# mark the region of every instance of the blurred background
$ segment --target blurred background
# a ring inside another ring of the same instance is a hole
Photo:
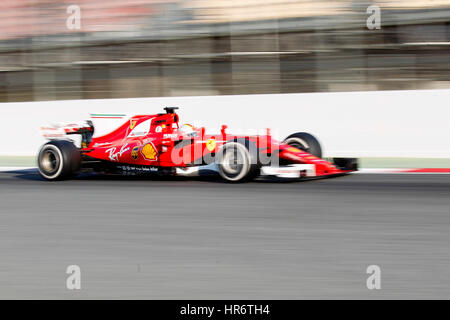
[[[1,0],[0,5],[0,102],[105,98],[273,93],[286,93],[450,88],[450,0],[381,0],[377,1],[329,0],[80,0]],[[370,14],[365,11],[369,5],[378,5],[381,9],[381,29],[369,30],[365,23]],[[67,28],[68,6],[76,4],[81,10],[80,29]]]

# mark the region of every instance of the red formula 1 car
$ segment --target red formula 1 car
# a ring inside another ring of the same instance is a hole
[[[93,171],[101,173],[116,173],[129,175],[152,174],[179,175],[186,176],[199,174],[203,169],[218,172],[221,177],[227,181],[234,182],[248,181],[258,176],[273,176],[285,178],[311,178],[337,176],[357,170],[357,161],[353,158],[334,158],[332,163],[321,158],[322,151],[319,143],[312,135],[302,132],[292,134],[281,143],[272,138],[268,129],[266,135],[246,136],[235,136],[226,132],[226,126],[222,126],[221,132],[217,134],[206,134],[204,128],[197,128],[190,125],[179,126],[179,116],[174,111],[178,108],[168,107],[165,113],[135,116],[108,134],[93,138],[94,127],[91,121],[87,121],[83,124],[62,126],[58,128],[47,128],[45,136],[51,140],[41,147],[38,157],[38,166],[40,174],[47,180],[60,180],[69,178],[82,171]],[[71,135],[81,135],[81,140],[78,146],[70,139]]]

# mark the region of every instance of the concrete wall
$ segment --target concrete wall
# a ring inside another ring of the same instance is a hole
[[[305,131],[312,133],[321,141],[325,156],[386,157],[450,157],[450,90],[425,90],[421,91],[389,91],[294,94],[182,97],[94,100],[51,101],[0,104],[0,155],[35,155],[44,140],[40,135],[39,127],[58,122],[68,122],[89,119],[89,113],[151,114],[161,112],[164,106],[179,106],[180,123],[190,123],[198,126],[203,125],[209,130],[219,129],[221,124],[228,124],[230,133],[249,132],[254,129],[272,128],[273,135],[282,138],[294,132]],[[113,120],[103,119],[94,121],[97,135],[105,133],[127,119]]]

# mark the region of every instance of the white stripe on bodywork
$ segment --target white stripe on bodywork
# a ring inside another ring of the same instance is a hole
[[[261,167],[261,175],[276,176],[282,178],[299,178],[301,171],[304,171],[306,177],[312,177],[316,176],[315,165],[313,164],[292,164],[294,165],[280,166],[282,167],[270,166],[265,166]]]

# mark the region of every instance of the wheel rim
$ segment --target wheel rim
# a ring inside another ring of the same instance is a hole
[[[60,161],[59,162],[59,157],[53,150],[49,149],[47,149],[42,156],[41,161],[41,168],[46,172],[50,174],[54,173],[58,170]]]
[[[225,179],[229,181],[239,181],[244,178],[245,178],[250,168],[250,164],[248,155],[246,147],[238,143],[232,142],[224,145],[224,146],[219,153],[217,159],[219,168],[219,172],[221,176]]]
[[[231,175],[235,175],[239,174],[242,170],[244,162],[244,160],[243,156],[236,148],[232,148],[225,151],[222,162],[223,169],[227,174]]]

